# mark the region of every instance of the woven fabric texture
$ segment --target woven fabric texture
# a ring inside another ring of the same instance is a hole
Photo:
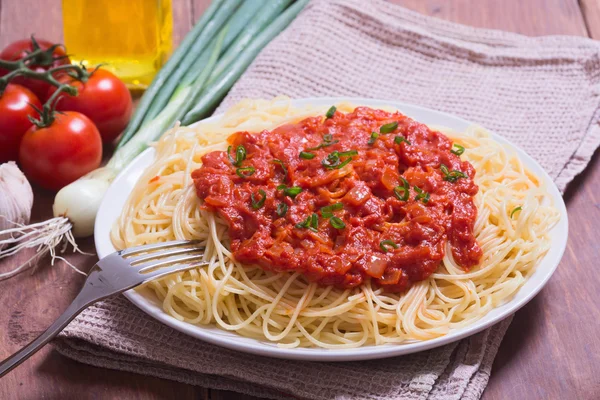
[[[497,31],[476,29],[424,16],[380,0],[313,0],[291,26],[265,48],[231,91],[220,107],[220,112],[242,98],[269,98],[280,95],[296,98],[319,96],[367,97],[412,103],[458,115],[493,130],[523,148],[547,170],[561,191],[587,164],[600,142],[600,43],[579,37],[556,36],[533,38]],[[81,362],[171,379],[217,389],[225,389],[274,399],[297,398],[324,399],[478,399],[487,384],[494,358],[511,317],[485,331],[456,343],[413,355],[376,361],[344,363],[315,363],[279,360],[238,353],[210,345],[182,334],[150,318],[121,297],[98,303],[85,311],[69,325],[55,342],[60,352]]]

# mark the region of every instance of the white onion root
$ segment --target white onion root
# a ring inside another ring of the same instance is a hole
[[[49,253],[51,257],[51,265],[53,265],[57,259],[63,261],[77,272],[81,274],[86,275],[83,271],[77,269],[74,265],[64,258],[58,255],[57,248],[59,253],[64,253],[70,243],[74,251],[82,254],[91,255],[80,250],[76,242],[72,233],[72,225],[66,217],[56,217],[49,220],[28,225],[13,223],[15,227],[2,231],[9,235],[8,239],[0,240],[0,249],[5,243],[8,247],[0,251],[0,259],[6,257],[13,255],[24,249],[31,248],[36,248],[36,254],[32,257],[14,269],[8,272],[0,273],[0,281],[8,279],[26,270],[35,266],[38,259]]]

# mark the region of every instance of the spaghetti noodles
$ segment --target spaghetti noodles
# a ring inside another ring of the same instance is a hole
[[[240,265],[232,257],[227,223],[216,214],[202,209],[190,174],[201,166],[201,157],[211,151],[227,149],[226,137],[237,131],[259,132],[311,116],[325,114],[325,110],[313,107],[295,108],[286,100],[271,101],[244,100],[218,120],[191,127],[176,127],[164,134],[156,146],[156,158],[137,183],[111,233],[112,242],[118,249],[150,243],[178,239],[196,239],[202,241],[208,266],[175,274],[148,284],[162,302],[165,312],[180,320],[199,325],[212,324],[248,337],[275,342],[286,347],[344,348],[432,339],[446,334],[451,330],[470,324],[510,298],[519,289],[549,248],[549,231],[559,218],[541,181],[524,167],[518,157],[492,139],[482,128],[474,127],[463,133],[441,130],[457,144],[466,149],[460,158],[472,164],[477,172],[474,179],[480,190],[474,198],[478,213],[473,232],[482,251],[481,262],[467,272],[455,260],[448,242],[442,262],[436,271],[426,279],[415,283],[406,292],[390,293],[366,280],[362,285],[347,289],[310,283],[300,272],[268,272],[257,266]],[[338,111],[351,112],[355,107],[348,104],[337,104]]]

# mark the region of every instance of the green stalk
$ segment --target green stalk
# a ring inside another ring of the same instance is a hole
[[[226,50],[238,36],[242,30],[245,30],[246,26],[252,23],[254,16],[264,7],[269,7],[270,0],[245,0],[242,4],[232,16],[228,23],[229,27],[228,32],[223,42],[222,49]],[[187,86],[197,78],[198,71],[204,70],[204,66],[210,56],[211,52],[206,49],[186,73],[178,87],[183,87]]]
[[[214,108],[227,92],[239,78],[260,51],[276,36],[287,27],[308,2],[308,0],[297,0],[295,3],[282,13],[279,17],[257,36],[255,40],[248,45],[238,56],[233,63],[224,70],[216,79],[214,83],[210,84],[201,95],[196,104],[184,117],[182,123],[184,125],[188,125],[199,120]]]
[[[191,53],[195,52],[194,56],[198,55],[204,46],[214,35],[216,31],[237,6],[240,0],[213,0],[211,4],[200,19],[186,36],[180,45],[174,52],[163,67],[159,71],[152,82],[143,95],[129,124],[123,133],[118,145],[117,149],[125,145],[139,129],[149,108],[157,96],[168,90],[167,100],[171,95],[174,89],[164,88],[163,86],[175,72],[185,68],[182,64],[184,60],[189,58]]]
[[[272,0],[266,5],[244,29],[231,46],[227,49],[225,54],[220,59],[209,78],[208,85],[212,84],[223,72],[239,55],[256,37],[262,31],[291,3],[291,0]]]
[[[166,105],[184,76],[195,62],[201,55],[211,40],[216,36],[223,25],[229,21],[241,2],[241,0],[226,0],[211,20],[206,26],[199,38],[192,45],[188,52],[181,61],[178,67],[167,79],[161,90],[152,100],[151,104],[147,111],[142,123],[142,127],[154,119]]]
[[[210,43],[209,47],[212,51],[210,58],[208,59],[204,69],[192,85],[177,90],[173,98],[168,104],[156,117],[151,123],[144,125],[127,144],[118,149],[108,163],[107,168],[114,171],[119,171],[129,163],[140,153],[147,147],[149,143],[158,139],[166,129],[170,128],[177,120],[181,118],[188,108],[189,99],[195,92],[199,92],[206,81],[210,72],[213,68],[217,61],[218,57],[221,52],[224,39],[228,31],[228,25],[226,25],[215,39]]]

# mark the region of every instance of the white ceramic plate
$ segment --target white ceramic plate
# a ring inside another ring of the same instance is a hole
[[[550,250],[529,279],[510,301],[494,309],[478,321],[466,327],[452,331],[445,336],[428,341],[403,344],[372,346],[341,350],[332,350],[316,348],[306,348],[284,349],[272,343],[243,337],[233,332],[229,332],[213,326],[198,326],[179,321],[164,312],[159,301],[150,290],[142,291],[130,290],[124,294],[130,301],[152,317],[179,331],[210,343],[231,349],[254,354],[289,359],[319,361],[346,361],[375,359],[409,354],[437,347],[465,338],[493,325],[517,311],[534,297],[545,285],[557,267],[566,247],[568,231],[568,223],[566,209],[561,195],[549,176],[540,165],[523,151],[498,135],[492,133],[492,137],[498,142],[515,150],[529,169],[547,182],[548,189],[561,216],[560,222],[552,229]],[[118,216],[130,192],[145,168],[153,162],[154,150],[149,148],[139,156],[117,177],[108,190],[98,212],[95,227],[95,243],[98,255],[102,258],[115,251],[109,237],[111,226]],[[292,101],[297,106],[309,105],[324,106],[346,102],[374,107],[393,106],[415,120],[431,125],[441,125],[461,132],[473,123],[455,116],[417,106],[397,102],[355,98],[310,98]],[[215,119],[221,116],[217,115],[210,119]]]

